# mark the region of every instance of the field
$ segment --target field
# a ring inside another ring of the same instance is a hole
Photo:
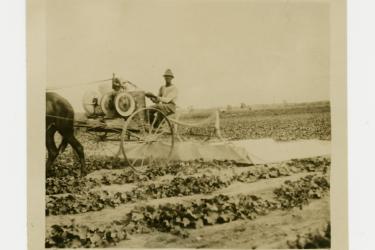
[[[58,158],[55,166],[54,177],[46,178],[46,247],[98,247],[193,248],[245,248],[249,249],[274,248],[328,248],[330,244],[330,212],[329,208],[330,172],[330,155],[248,166],[239,166],[230,161],[222,162],[216,161],[206,162],[199,160],[184,162],[180,161],[151,165],[141,174],[123,166],[121,161],[97,154],[99,145],[107,142],[96,143],[80,131],[78,135],[85,148],[87,165],[90,173],[84,178],[77,178],[77,164],[70,149]],[[330,117],[329,106],[254,111],[224,112],[220,113],[223,136],[231,140],[269,138],[285,141],[304,139],[317,139],[330,140]],[[181,132],[188,136],[195,134],[210,134],[210,128],[198,128]],[[197,120],[204,118],[206,113],[186,113],[182,118],[188,120]]]
[[[230,140],[249,139],[271,138],[278,141],[286,141],[302,139],[310,139],[331,140],[330,107],[328,103],[324,105],[284,108],[257,110],[241,110],[220,112],[220,121],[222,132],[224,137]],[[205,118],[210,111],[197,112],[187,113],[181,116],[181,120],[193,121]],[[210,128],[192,128],[191,132],[197,134],[208,134]]]

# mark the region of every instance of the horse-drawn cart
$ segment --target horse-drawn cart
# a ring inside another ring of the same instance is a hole
[[[181,137],[177,132],[178,125],[191,127],[200,126],[205,123],[214,121],[214,130],[216,135],[221,139],[219,127],[218,113],[215,113],[202,123],[184,123],[175,118],[178,116],[175,114],[167,116],[159,110],[154,108],[146,107],[146,101],[145,92],[137,89],[130,91],[125,88],[120,89],[101,91],[103,93],[91,92],[86,93],[83,98],[83,106],[86,112],[87,119],[80,121],[75,121],[75,127],[83,129],[90,134],[94,134],[99,141],[120,141],[113,155],[119,157],[123,156],[127,163],[132,167],[142,167],[153,161],[168,161],[171,157],[176,140],[181,141]]]

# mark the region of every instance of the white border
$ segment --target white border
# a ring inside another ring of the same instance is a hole
[[[375,62],[375,34],[374,30],[375,18],[375,2],[370,0],[348,0],[348,45],[349,49],[348,58],[348,106],[349,128],[349,207],[350,249],[374,249],[373,236],[375,221],[374,185],[375,167],[374,157],[375,153]],[[2,82],[2,94],[0,99],[2,139],[0,145],[0,150],[2,158],[2,169],[0,195],[2,203],[0,215],[1,221],[1,249],[26,249],[26,119],[26,115],[25,28],[25,2],[20,0],[2,1],[0,3],[0,78]]]
[[[375,154],[375,61],[375,34],[374,30],[375,18],[375,2],[370,0],[348,0],[348,103],[349,135],[348,139],[349,153],[349,167],[348,171],[349,177],[349,230],[350,234],[349,243],[350,249],[370,250],[375,248],[374,244],[375,206],[374,198],[375,166],[374,158]]]
[[[26,209],[27,205],[26,200],[26,65],[25,20],[25,2],[20,0],[5,1],[0,1],[0,68],[1,92],[0,105],[1,135],[0,144],[1,166],[2,171],[0,185],[0,194],[1,204],[0,218],[1,228],[0,226],[1,249],[26,249],[27,241],[26,234],[27,216]]]

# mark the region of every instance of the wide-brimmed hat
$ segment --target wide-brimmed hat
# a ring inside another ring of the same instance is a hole
[[[164,74],[163,76],[170,76],[174,78],[174,76],[171,70],[169,69],[167,69]]]

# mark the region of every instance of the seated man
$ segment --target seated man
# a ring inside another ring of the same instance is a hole
[[[155,95],[149,92],[145,93],[146,97],[150,98],[151,101],[155,103],[156,104],[150,107],[153,108],[157,109],[167,116],[176,112],[176,103],[178,92],[176,86],[172,84],[172,80],[174,77],[172,71],[169,69],[167,69],[163,76],[164,76],[166,84],[162,86],[159,90],[159,92],[158,96]],[[154,127],[157,127],[161,121],[161,117],[155,117],[158,119],[154,121],[150,120],[154,123]],[[151,111],[150,113],[150,117],[154,117],[155,113],[155,111]]]
[[[112,80],[112,88],[114,91],[114,93],[117,93],[122,91],[126,91],[127,89],[126,85],[126,81],[123,81],[122,79],[115,77]]]

